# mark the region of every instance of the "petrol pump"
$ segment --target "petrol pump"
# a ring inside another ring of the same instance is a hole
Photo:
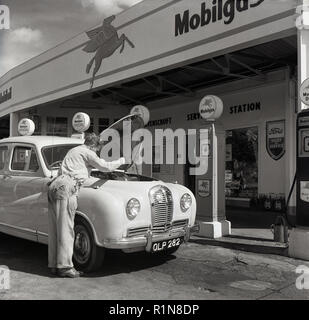
[[[296,227],[290,232],[289,243],[289,255],[292,257],[309,260],[309,252],[308,248],[309,244],[309,109],[304,108],[297,116],[297,130],[296,134],[297,138],[296,145],[296,167],[297,165],[296,174]],[[305,80],[300,89],[300,94],[301,100],[304,105],[309,106],[309,79]]]
[[[297,123],[297,171],[296,182],[297,194],[296,213],[297,211],[296,219],[297,225],[307,227],[309,227],[309,110],[305,110],[298,114]]]
[[[205,168],[207,170],[202,170],[196,172],[195,186],[197,203],[197,219],[200,227],[199,236],[210,238],[216,238],[231,234],[231,226],[230,222],[226,220],[225,213],[225,159],[226,155],[225,144],[225,131],[217,120],[222,115],[223,109],[223,102],[218,96],[208,95],[201,100],[199,108],[200,115],[203,120],[203,124],[200,130],[199,148],[200,154],[200,162],[204,161],[204,165],[200,165],[201,169]]]

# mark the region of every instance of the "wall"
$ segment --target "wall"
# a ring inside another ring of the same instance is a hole
[[[221,123],[225,130],[245,127],[258,126],[259,132],[259,148],[258,152],[259,156],[259,193],[287,193],[285,182],[286,176],[287,156],[285,155],[278,161],[273,160],[266,151],[266,121],[286,119],[286,123],[286,132],[292,132],[287,128],[293,124],[294,117],[286,118],[286,109],[295,107],[287,101],[287,92],[289,92],[289,80],[286,71],[279,71],[267,75],[267,79],[262,82],[250,81],[240,81],[215,87],[199,92],[196,98],[181,98],[181,100],[167,100],[152,104],[149,107],[151,111],[151,120],[171,118],[171,124],[154,126],[149,128],[152,132],[155,128],[166,128],[170,127],[174,130],[178,128],[191,129],[203,128],[203,119],[187,120],[197,118],[200,99],[207,94],[216,94],[221,97],[224,103],[224,111],[222,116],[218,122]],[[244,112],[235,114],[230,112],[230,107],[233,106],[251,103],[260,103],[260,110],[249,112]],[[184,183],[184,169],[182,164],[175,167],[175,174],[169,175],[159,175],[163,180],[172,181],[176,180],[180,183]]]

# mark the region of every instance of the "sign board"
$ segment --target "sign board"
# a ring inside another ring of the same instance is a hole
[[[285,153],[285,122],[284,120],[281,120],[277,121],[270,121],[266,123],[266,146],[268,153],[274,160],[278,160],[282,158],[282,157]]]
[[[25,119],[20,120],[18,124],[18,131],[20,135],[25,136],[30,136],[34,133],[35,129],[35,125],[33,121],[30,119],[25,118]]]
[[[198,180],[198,195],[201,197],[209,197],[211,193],[210,190],[210,180],[203,179],[199,179],[201,180]]]
[[[309,202],[309,181],[301,181],[300,184],[300,196],[301,200],[305,202]]]
[[[139,105],[132,107],[130,114],[132,115],[135,114],[140,116],[143,120],[145,127],[148,123],[150,118],[150,114],[149,110],[145,106]]]
[[[300,91],[300,97],[302,102],[308,106],[309,106],[309,78],[307,79],[301,84]]]
[[[89,129],[91,121],[89,115],[85,113],[81,112],[80,112],[76,114],[75,114],[72,120],[72,125],[74,129],[75,130],[80,133],[87,131]]]
[[[200,156],[203,157],[209,157],[210,155],[210,145],[207,141],[205,142],[201,142],[200,151]]]
[[[220,1],[190,0],[157,0],[155,1],[144,1],[114,17],[108,17],[99,25],[85,33],[81,33],[56,47],[43,53],[39,57],[26,62],[0,78],[0,93],[12,86],[14,94],[11,99],[0,105],[0,116],[10,113],[67,97],[71,97],[87,91],[92,87],[96,88],[109,87],[114,84],[126,83],[132,79],[139,79],[147,74],[155,74],[192,63],[192,61],[202,61],[229,52],[233,48],[250,46],[273,34],[278,38],[295,29],[295,10],[298,0],[281,1],[257,0],[240,1],[224,0]],[[54,75],[46,81],[42,81],[47,75]]]
[[[203,98],[200,103],[199,107],[199,111],[202,118],[208,120],[215,120],[219,118],[222,115],[223,111],[223,104],[222,100],[218,97],[213,95],[208,95]]]

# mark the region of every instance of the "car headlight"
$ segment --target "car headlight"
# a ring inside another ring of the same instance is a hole
[[[187,193],[185,194],[181,197],[180,204],[180,206],[182,211],[185,212],[191,207],[192,203],[192,197]]]
[[[140,210],[140,201],[135,198],[133,198],[129,200],[126,207],[126,211],[127,215],[130,220],[134,219],[136,217]]]

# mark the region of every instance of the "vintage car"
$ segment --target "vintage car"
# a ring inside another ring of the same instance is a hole
[[[120,249],[127,252],[145,251],[151,253],[170,254],[176,251],[182,242],[188,241],[191,232],[195,230],[196,203],[194,195],[185,187],[175,183],[165,183],[152,178],[120,170],[112,172],[100,172],[93,170],[93,177],[81,188],[78,200],[78,207],[75,224],[74,262],[76,267],[88,271],[94,271],[102,265],[105,249]],[[0,140],[0,232],[26,239],[46,244],[48,243],[48,214],[47,183],[56,176],[62,161],[68,150],[83,143],[82,139],[51,136],[19,136]]]

